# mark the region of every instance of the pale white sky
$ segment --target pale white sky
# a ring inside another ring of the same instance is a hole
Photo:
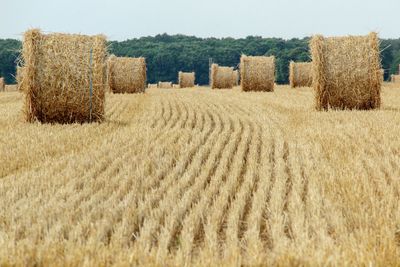
[[[291,38],[309,36],[316,33],[327,35],[365,34],[371,31],[377,31],[382,38],[400,38],[400,30],[397,21],[400,8],[400,0],[263,0],[130,0],[0,0],[0,4],[2,11],[0,17],[0,38],[21,38],[24,31],[29,28],[40,28],[46,32],[61,32],[91,34],[103,33],[111,40],[123,40],[131,38],[146,36],[153,36],[160,33],[193,35],[201,37],[244,37],[251,35],[270,37]]]

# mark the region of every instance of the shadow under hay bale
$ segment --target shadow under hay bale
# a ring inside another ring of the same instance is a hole
[[[229,89],[233,88],[233,78],[232,80],[233,74],[233,67],[221,67],[217,65],[219,64],[212,64],[211,69],[211,89]]]
[[[179,84],[179,88],[190,88],[195,86],[195,72],[182,72],[180,71],[178,75]]]
[[[240,71],[241,85],[243,91],[266,91],[270,92],[274,91],[275,79],[275,57],[273,56],[268,57],[264,56],[249,56],[241,55]]]
[[[110,90],[114,93],[140,93],[145,92],[146,84],[146,63],[145,58],[141,57],[139,58],[121,57],[117,57],[113,55],[109,57],[107,64],[108,73],[108,85]]]
[[[22,54],[24,71],[23,80],[25,96],[25,113],[27,121],[32,122],[36,120],[46,123],[79,123],[99,121],[104,120],[104,111],[106,80],[106,39],[103,35],[92,36],[61,34],[57,33],[48,35],[42,34],[39,29],[28,30],[24,35]]]
[[[291,88],[302,87],[311,87],[312,85],[312,74],[311,69],[312,65],[310,62],[306,62],[296,63],[292,61],[290,63],[289,79]]]
[[[158,84],[158,88],[168,89],[173,88],[172,83],[173,82],[159,82]]]
[[[312,62],[313,84],[315,95],[315,106],[317,110],[326,110],[330,108],[339,109],[372,109],[379,108],[381,103],[381,69],[379,45],[378,37],[376,33],[372,33],[367,36],[359,36],[337,37],[325,38],[319,35],[313,37],[310,43]]]

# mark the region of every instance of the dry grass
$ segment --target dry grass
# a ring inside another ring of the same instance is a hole
[[[141,93],[145,91],[146,85],[146,63],[145,58],[141,57],[139,58],[121,57],[117,57],[113,55],[109,57],[107,64],[108,84],[111,91],[115,93]]]
[[[290,62],[289,71],[289,79],[290,85],[292,88],[301,87],[311,87],[312,85],[312,73],[311,71],[312,63],[306,62],[295,63],[294,61]]]
[[[241,85],[243,91],[267,91],[271,92],[274,91],[275,79],[275,57],[273,56],[268,57],[262,56],[249,56],[241,55],[240,69]]]
[[[61,125],[23,123],[21,112],[24,97],[18,92],[0,94],[0,266],[82,266],[137,265],[182,266],[186,265],[229,266],[251,265],[286,266],[400,266],[399,222],[400,172],[400,87],[383,88],[381,109],[373,111],[315,111],[312,90],[304,87],[294,91],[288,86],[278,86],[274,93],[255,92],[246,93],[237,88],[232,90],[188,89],[149,89],[148,93],[127,95],[107,94],[106,118],[104,123]]]
[[[316,93],[315,102],[316,109],[321,110],[326,110],[330,108],[339,109],[372,109],[380,107],[381,100],[380,95],[382,79],[379,45],[378,37],[376,33],[372,33],[367,36],[358,36],[336,37],[325,38],[319,35],[313,37],[310,44],[312,58],[313,86]]]
[[[220,66],[217,64],[212,64],[211,69],[211,85],[210,85],[212,89],[230,89],[234,87],[232,76],[233,78],[233,67],[224,67]]]
[[[105,67],[106,53],[106,40],[104,36],[92,36],[61,34],[54,34],[44,35],[38,29],[27,31],[24,35],[22,55],[24,72],[22,80],[25,96],[25,114],[26,120],[31,122],[36,121],[52,123],[63,123],[101,121],[104,117],[104,97],[106,85],[106,71]]]
[[[181,70],[178,74],[179,86],[179,88],[190,88],[195,86],[195,72],[181,72]]]

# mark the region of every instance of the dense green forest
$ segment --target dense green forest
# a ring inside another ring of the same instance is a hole
[[[148,83],[153,83],[160,81],[171,81],[176,82],[178,71],[195,71],[197,84],[209,84],[209,60],[220,65],[237,67],[241,54],[252,55],[274,55],[276,59],[277,75],[277,83],[288,83],[288,66],[290,61],[310,61],[308,46],[309,38],[287,40],[276,38],[249,37],[240,39],[226,38],[219,39],[215,38],[199,38],[191,36],[162,34],[154,37],[145,37],[118,42],[114,41],[109,41],[109,52],[118,56],[145,57],[147,62]],[[15,63],[21,48],[21,41],[9,39],[0,39],[0,76],[5,77],[7,83],[14,83],[15,69]],[[392,39],[388,40],[381,40],[382,61],[386,80],[392,73],[397,73],[400,60],[400,39]]]

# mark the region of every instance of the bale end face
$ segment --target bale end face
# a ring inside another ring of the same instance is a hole
[[[262,56],[248,56],[242,55],[241,60],[240,66],[241,86],[243,91],[267,91],[271,92],[274,91],[275,79],[275,57],[273,56],[268,57]]]
[[[104,36],[91,36],[64,34],[54,34],[44,35],[38,29],[27,31],[24,35],[22,54],[24,73],[22,78],[23,88],[25,95],[25,110],[26,120],[31,122],[36,120],[45,123],[79,123],[100,121],[104,119],[105,88],[106,82],[105,61],[107,52],[106,47],[106,40]]]
[[[312,74],[311,70],[312,66],[311,63],[303,62],[299,63],[295,63],[294,61],[290,62],[289,73],[289,79],[291,88],[302,87],[311,87],[312,85]]]
[[[195,72],[181,72],[181,70],[178,74],[179,88],[190,88],[195,86]]]
[[[233,76],[233,67],[222,67],[217,65],[219,64],[212,64],[211,69],[211,88],[214,89],[229,89],[233,88],[234,83],[232,78]]]
[[[326,38],[319,36],[314,36],[310,43],[312,58],[312,64],[313,86],[315,94],[315,106],[317,110],[326,110],[330,108],[337,109],[372,109],[379,108],[381,103],[381,68],[378,35],[372,32],[369,36],[354,37],[356,36]]]
[[[4,78],[0,78],[0,91],[5,91],[5,83]]]

